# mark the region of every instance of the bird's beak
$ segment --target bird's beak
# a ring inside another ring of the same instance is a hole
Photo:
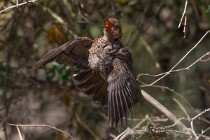
[[[109,30],[110,30],[114,27],[113,26],[108,19],[105,19],[105,25],[102,25]]]

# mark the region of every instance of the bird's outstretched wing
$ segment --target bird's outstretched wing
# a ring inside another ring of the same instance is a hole
[[[68,65],[77,65],[81,67],[87,67],[88,65],[88,50],[91,46],[93,42],[90,38],[86,37],[79,37],[77,38],[76,38],[72,41],[70,41],[52,50],[45,55],[33,66],[33,70],[35,70],[47,63],[54,61],[56,61],[61,64]]]
[[[75,74],[73,79],[75,80],[77,87],[84,91],[85,94],[89,95],[93,95],[93,100],[94,100],[101,103],[103,105],[107,105],[108,93],[107,89],[108,85],[107,81],[104,80],[101,76],[101,75],[95,72],[90,69],[85,71],[84,71],[78,74]]]
[[[122,127],[123,123],[123,119],[124,117],[127,122],[127,117],[130,109],[140,100],[140,92],[137,81],[135,79],[127,63],[121,59],[119,58],[114,58],[113,63],[113,68],[114,68],[110,74],[109,75],[107,81],[108,79],[108,115],[111,126],[117,127],[120,120],[121,125]]]

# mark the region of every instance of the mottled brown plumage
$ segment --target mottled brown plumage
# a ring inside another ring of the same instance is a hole
[[[130,109],[139,101],[140,97],[140,91],[137,82],[134,77],[132,73],[132,59],[131,54],[127,48],[123,46],[120,40],[122,36],[122,31],[121,26],[119,20],[113,18],[105,19],[105,24],[103,29],[104,35],[94,40],[86,37],[79,37],[73,40],[68,42],[61,46],[49,52],[43,57],[34,65],[33,69],[36,69],[45,64],[54,60],[55,60],[59,63],[67,65],[76,66],[85,70],[78,74],[74,75],[74,79],[78,87],[83,90],[85,94],[89,95],[93,95],[93,100],[98,101],[103,105],[108,105],[108,115],[111,126],[117,126],[120,120],[121,125],[123,125],[123,117],[126,121]]]

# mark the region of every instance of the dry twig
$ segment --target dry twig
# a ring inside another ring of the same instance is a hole
[[[192,118],[190,122],[192,132],[196,139],[197,140],[207,131],[210,129],[209,126],[206,130],[202,131],[202,132],[198,137],[197,134],[195,132],[194,128],[194,124],[193,124],[195,119],[196,119],[205,113],[210,111],[210,108],[209,108],[207,109],[206,109]]]
[[[201,41],[209,34],[210,30],[208,30],[195,45],[180,59],[170,70],[164,73],[159,74],[157,75],[143,74],[139,74],[137,80],[138,80],[140,76],[144,75],[157,77],[162,76],[153,82],[149,84],[143,85],[142,86],[142,87],[146,87],[154,85],[156,83],[168,75],[172,74],[171,73],[180,71],[185,70],[189,70],[189,68],[190,68],[205,57],[209,55],[210,53],[210,52],[208,52],[195,61],[187,67],[185,68],[174,70],[191,52],[196,48],[197,48]]]
[[[152,97],[147,93],[143,90],[141,90],[141,92],[144,98],[145,99],[149,102],[165,115],[173,122],[176,123],[177,121],[177,125],[179,128],[180,129],[183,131],[188,131],[188,128],[180,121],[178,121],[178,118],[166,108],[155,99]]]
[[[19,127],[44,127],[49,128],[56,131],[60,132],[64,134],[70,138],[73,138],[70,134],[62,130],[57,128],[54,126],[52,126],[44,124],[16,124],[7,122],[1,119],[0,120],[0,121],[4,123],[5,124],[10,125],[8,126],[13,126],[17,128],[19,136],[21,140],[23,139],[20,131]]]
[[[178,26],[178,28],[180,28],[183,21],[183,17],[184,18],[184,22],[183,27],[184,39],[186,36],[186,24],[187,20],[186,11],[188,3],[188,0],[185,1],[185,6],[183,11],[182,16],[180,20],[180,22]]]
[[[26,5],[26,4],[30,3],[34,3],[39,0],[28,0],[24,2],[20,3],[19,4],[18,0],[16,0],[16,5],[11,6],[7,7],[3,8],[5,9],[0,10],[0,14],[4,12],[8,11],[12,9],[17,8],[20,6]]]

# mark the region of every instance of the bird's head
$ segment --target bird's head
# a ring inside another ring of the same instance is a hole
[[[119,20],[114,18],[107,18],[109,19],[105,19],[105,25],[103,25],[104,29],[103,27],[104,36],[109,40],[119,40],[122,36],[122,30],[121,25]]]

